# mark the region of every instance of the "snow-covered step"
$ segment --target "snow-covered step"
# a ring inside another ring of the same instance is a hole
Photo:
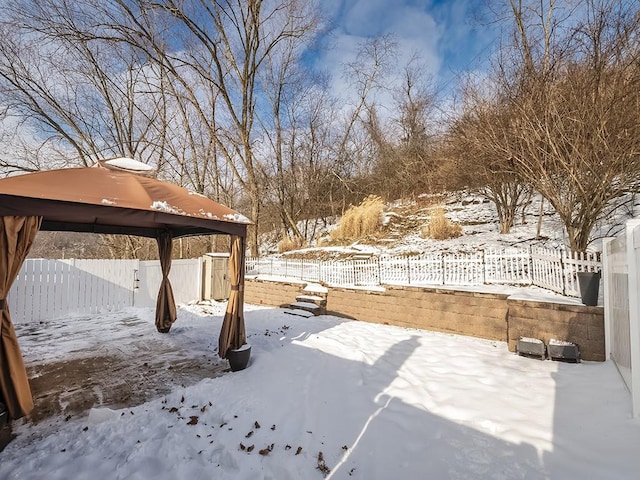
[[[305,318],[307,318],[315,316],[315,313],[300,309],[283,309],[284,313],[286,314],[298,316]]]
[[[321,312],[321,308],[320,306],[315,304],[316,303],[302,302],[297,302],[299,301],[289,304],[289,308],[293,309],[297,309],[304,310],[311,312],[315,315],[319,314]]]
[[[322,306],[326,305],[326,298],[324,297],[313,295],[299,295],[295,298],[297,302],[317,304],[318,306]]]
[[[308,283],[303,290],[303,293],[316,296],[322,296],[326,298],[328,294],[328,289],[322,285],[313,283]]]

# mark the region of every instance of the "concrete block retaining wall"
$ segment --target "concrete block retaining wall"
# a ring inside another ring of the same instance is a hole
[[[245,294],[244,298],[245,302],[257,305],[278,306],[291,303],[295,301],[295,297],[300,294],[302,290],[306,286],[306,282],[278,282],[266,280],[261,280],[245,279]]]
[[[514,352],[517,341],[521,336],[542,339],[547,345],[551,338],[573,342],[579,346],[582,360],[605,361],[605,336],[603,307],[590,307],[578,305],[558,304],[543,302],[516,300],[508,300],[509,310],[508,320],[509,324],[509,349]]]
[[[384,291],[328,287],[327,306],[328,313],[363,321],[465,335],[508,342],[509,351],[515,351],[516,341],[522,336],[542,339],[547,344],[551,338],[576,343],[580,348],[582,360],[605,361],[603,308],[510,299],[506,294],[485,293],[426,287],[394,286],[386,285]],[[307,283],[281,282],[267,280],[245,279],[245,301],[252,304],[278,306],[294,302]]]

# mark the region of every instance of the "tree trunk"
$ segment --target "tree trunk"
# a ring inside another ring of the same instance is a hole
[[[543,219],[544,211],[544,197],[541,197],[540,207],[538,217],[538,219],[536,231],[536,239],[540,239],[541,237],[541,231]]]

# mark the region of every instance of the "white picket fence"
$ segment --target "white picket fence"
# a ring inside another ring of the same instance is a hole
[[[573,256],[566,252],[546,249],[533,248],[529,249],[489,249],[468,253],[432,253],[413,256],[385,256],[343,261],[319,261],[287,259],[282,257],[248,258],[246,262],[246,273],[290,277],[337,286],[373,286],[385,284],[429,285],[450,285],[455,286],[492,284],[537,285],[570,296],[579,296],[575,273],[582,271],[591,271],[601,268],[596,254]],[[105,311],[116,311],[128,306],[154,306],[161,278],[159,262],[143,262],[135,260],[57,260],[29,259],[24,264],[9,293],[8,300],[14,322],[40,321],[72,314],[89,314]],[[202,292],[202,259],[173,260],[170,276],[176,302],[183,303],[200,299]]]
[[[566,251],[534,247],[530,249],[487,249],[464,253],[437,252],[411,256],[383,256],[352,260],[330,261],[295,259],[279,256],[246,259],[246,274],[288,277],[335,286],[374,286],[386,284],[471,286],[489,284],[536,285],[569,296],[580,296],[576,275],[579,271],[599,271],[601,265],[598,253],[574,254]]]
[[[632,396],[632,412],[634,417],[640,417],[640,301],[638,294],[640,287],[640,220],[634,219],[627,222],[625,232],[614,239],[606,239],[603,243],[603,260],[605,331],[606,358],[612,358]]]
[[[108,311],[117,311],[129,306],[154,307],[162,275],[159,261],[117,260],[80,260],[76,259],[62,260],[26,259],[8,295],[8,303],[14,323],[42,321],[74,314],[92,314]],[[200,299],[202,284],[202,259],[189,260],[174,260],[169,275],[177,304]]]
[[[531,284],[557,292],[567,296],[580,297],[580,292],[576,273],[600,271],[602,264],[599,252],[574,253],[566,250],[557,250],[535,247],[531,248]]]

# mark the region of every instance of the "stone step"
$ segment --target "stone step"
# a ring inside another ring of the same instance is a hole
[[[301,292],[306,295],[322,297],[326,299],[328,292],[327,288],[319,284],[309,283],[305,287]]]
[[[311,312],[315,315],[322,313],[322,307],[313,303],[305,302],[294,302],[288,305],[290,309],[298,309],[307,311]]]
[[[298,316],[300,317],[307,318],[315,316],[315,313],[300,309],[283,309],[284,313],[290,315]]]
[[[327,299],[324,297],[313,295],[298,295],[296,298],[296,302],[308,303],[312,303],[317,305],[320,306],[326,306]]]

